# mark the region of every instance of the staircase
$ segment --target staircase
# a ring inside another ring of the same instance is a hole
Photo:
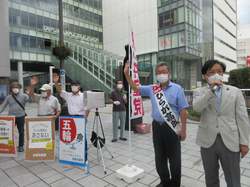
[[[66,74],[70,79],[80,81],[81,85],[84,90],[100,89],[109,94],[113,88],[114,84],[115,76],[115,71],[119,66],[122,61],[122,58],[116,55],[100,50],[88,48],[84,45],[81,45],[74,43],[65,42],[65,45],[69,47],[72,51],[72,55],[66,60],[64,64],[64,68],[66,72]],[[58,63],[52,63],[55,62],[53,59],[51,64],[58,65]]]

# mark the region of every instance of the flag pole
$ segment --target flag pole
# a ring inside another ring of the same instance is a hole
[[[124,180],[129,183],[132,183],[136,181],[144,176],[144,170],[140,168],[139,168],[132,164],[132,153],[131,149],[132,145],[131,138],[131,97],[131,87],[128,83],[128,97],[129,95],[128,102],[128,109],[129,115],[128,113],[129,121],[129,155],[128,164],[117,170],[116,169],[117,177]],[[133,40],[132,32],[130,34],[130,27],[132,31],[132,27],[132,26],[130,18],[129,9],[129,0],[128,1],[128,33],[129,37],[127,38],[131,39],[129,43],[128,49],[129,71],[129,76],[132,76],[133,78],[133,69],[131,68],[132,64],[132,59],[133,57],[131,53],[132,53],[131,41]]]
[[[131,66],[132,66],[132,54],[131,56],[132,51],[131,44],[132,38],[131,33],[132,29],[132,25],[131,20],[129,8],[129,0],[128,0],[128,4],[127,8],[128,14],[128,32],[129,46],[128,51],[129,67],[129,74],[131,78],[133,74]],[[129,166],[132,165],[132,148],[131,131],[131,110],[132,112],[131,105],[131,88],[130,84],[128,84],[129,88],[128,86],[129,95],[128,102],[129,120],[129,155],[128,164]]]
[[[128,103],[129,101],[128,105],[129,111],[128,109],[129,113],[129,157],[128,164],[129,166],[132,165],[132,153],[131,149],[132,145],[131,138],[131,88],[130,84],[128,84],[129,88],[128,89],[129,93],[128,96],[129,94]],[[129,51],[128,49],[129,53],[129,74],[131,78],[132,73],[131,68],[131,57],[130,53],[132,52],[130,49],[130,43],[129,46]]]

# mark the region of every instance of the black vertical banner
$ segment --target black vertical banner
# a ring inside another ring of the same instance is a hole
[[[132,57],[131,59],[132,55],[132,51],[131,47],[127,44],[126,46],[125,44],[125,52],[126,52],[123,62],[123,70],[127,61],[128,62],[130,60],[130,65],[131,65]],[[131,112],[131,107],[129,110],[129,103],[127,103],[126,106],[126,117],[125,130],[129,130],[129,112]],[[131,119],[131,130],[134,131],[135,131],[135,126],[138,124],[142,123],[142,117],[138,117],[140,118]],[[129,86],[124,74],[124,71],[123,73],[123,80],[124,90],[125,90],[127,94],[127,98],[129,98],[130,97],[129,92]],[[130,53],[130,59],[129,58],[129,51]]]

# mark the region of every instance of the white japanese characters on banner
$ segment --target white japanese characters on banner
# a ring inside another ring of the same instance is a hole
[[[34,121],[29,124],[29,148],[41,148],[45,149],[51,147],[52,143],[52,133],[51,124],[46,121]]]
[[[5,117],[1,116],[0,119],[0,155],[7,156],[16,156],[16,148],[15,144],[14,131],[15,117],[7,116]]]
[[[69,117],[71,116],[66,116],[64,117],[60,117],[60,135],[59,156],[59,161],[64,164],[71,165],[81,166],[83,167],[85,166],[86,158],[87,151],[85,146],[86,140],[85,119],[82,117],[75,116]]]
[[[129,57],[131,64],[131,73],[132,79],[137,86],[140,85],[139,75],[138,68],[138,64],[136,54],[135,44],[134,39],[134,35],[132,31],[131,34],[131,39],[130,46],[131,54],[129,51]],[[144,116],[143,103],[142,98],[139,91],[135,92],[136,91],[131,90],[131,111],[131,119],[132,119]]]

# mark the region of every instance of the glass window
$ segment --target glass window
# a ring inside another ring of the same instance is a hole
[[[21,15],[21,24],[25,26],[29,26],[29,21],[28,23],[29,18],[29,14],[25,12],[22,12]]]
[[[14,25],[18,24],[18,18],[20,15],[20,11],[19,10],[10,8],[9,11],[9,23]]]
[[[45,48],[44,41],[42,38],[37,38],[36,42],[37,40],[37,47],[41,49],[44,49]]]
[[[17,48],[18,46],[18,38],[21,36],[19,34],[15,33],[10,33],[10,47],[13,48]]]
[[[41,16],[37,16],[37,28],[42,29],[43,29],[43,17]]]
[[[172,33],[172,48],[174,48],[178,47],[178,33],[174,33],[173,35]]]
[[[167,35],[165,36],[159,37],[159,50],[167,49],[171,48],[171,35]]]
[[[162,27],[168,26],[173,24],[173,18],[174,20],[173,16],[173,12],[171,11],[167,11],[169,12],[166,12],[160,15],[159,20],[159,26]]]
[[[51,26],[50,21],[50,19],[45,17],[43,18],[44,24],[44,25],[50,27]]]
[[[161,6],[166,4],[171,0],[160,0]]]
[[[190,46],[192,43],[192,34],[189,30],[187,33],[187,44]]]
[[[184,12],[180,13],[179,13],[178,9],[173,9],[175,10],[171,10],[163,13],[159,15],[159,28],[164,27],[179,23],[184,21]],[[179,11],[183,11],[184,10],[183,8]],[[180,15],[180,19],[179,17]]]
[[[36,22],[37,24],[36,15],[34,14],[29,14],[29,26],[35,28],[36,28]]]
[[[193,18],[192,25],[195,26],[196,24],[196,13],[194,12],[192,12],[192,20]]]
[[[29,48],[29,37],[27,35],[23,35],[21,36],[22,46],[24,48]]]
[[[30,36],[30,41],[29,39],[30,45],[29,43],[30,48],[37,48],[36,43],[36,37]]]
[[[80,13],[79,12],[79,7],[74,6],[73,11],[74,9],[74,15],[75,17],[79,17]]]
[[[179,47],[186,45],[185,44],[185,37],[184,32],[182,32],[178,33],[179,37],[178,38],[179,42],[177,43],[179,43]]]
[[[178,8],[177,12],[178,10],[178,23],[180,23],[184,22],[184,7],[180,7],[182,8]]]

